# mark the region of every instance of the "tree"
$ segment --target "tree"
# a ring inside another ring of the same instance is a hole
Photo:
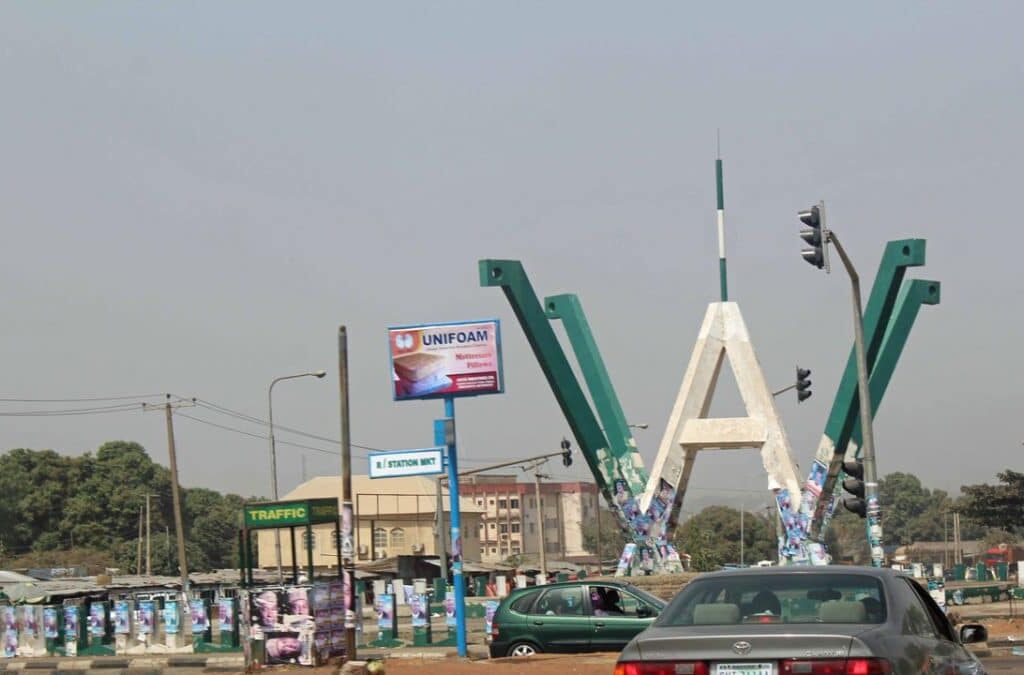
[[[952,502],[944,491],[925,489],[917,477],[911,474],[896,472],[887,475],[879,480],[879,496],[882,508],[883,545],[909,545],[917,541],[941,541],[943,537],[943,513],[951,508]]]
[[[986,484],[966,485],[962,487],[964,498],[958,506],[964,516],[984,526],[994,528],[1004,528],[1016,535],[1024,534],[1024,474],[1008,469],[996,475],[1002,484],[992,485]]]
[[[600,552],[602,557],[607,559],[619,556],[627,542],[631,540],[621,528],[615,515],[607,509],[603,509],[600,519],[596,518],[587,519],[582,524],[583,548],[596,555],[598,554],[598,541],[600,541]],[[600,530],[598,530],[598,520],[600,520]]]
[[[698,571],[714,569],[725,563],[740,561],[740,510],[725,506],[712,506],[706,508],[684,523],[677,529],[674,542],[679,551],[691,554],[691,566]],[[746,511],[743,524],[743,557],[745,562],[777,558],[777,545],[774,520]]]

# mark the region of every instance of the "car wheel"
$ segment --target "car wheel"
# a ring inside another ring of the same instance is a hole
[[[518,642],[510,646],[508,650],[508,656],[515,657],[530,656],[539,653],[541,650],[531,643],[525,642]]]

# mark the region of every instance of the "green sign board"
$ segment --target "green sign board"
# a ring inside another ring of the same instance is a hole
[[[289,501],[249,504],[244,507],[244,521],[247,528],[254,529],[273,528],[310,525],[336,522],[339,514],[337,499],[312,499],[308,500]]]

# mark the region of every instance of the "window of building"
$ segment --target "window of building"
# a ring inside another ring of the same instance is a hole
[[[515,522],[511,524],[511,532],[514,533],[520,533],[521,529],[520,523]]]
[[[530,523],[529,524],[529,534],[534,534],[535,530],[535,526],[533,522],[532,522]]]
[[[522,552],[521,551],[520,547],[513,547],[512,550],[512,555],[518,555]]]
[[[373,540],[374,548],[379,549],[383,549],[387,547],[388,539],[388,534],[386,529],[382,528],[376,528],[373,533]]]
[[[520,507],[520,503],[519,499],[514,498],[510,500],[510,508],[515,509],[519,509]]]
[[[529,502],[530,508],[536,508],[536,502],[534,498],[530,498]]]
[[[495,524],[496,523],[492,522],[489,524],[489,528],[492,530],[496,529],[495,528]]]
[[[393,549],[400,549],[405,546],[405,533],[403,528],[395,528],[391,530],[390,537],[390,544]]]
[[[490,553],[493,554],[494,554],[497,552],[495,547],[491,547],[490,549]]]
[[[494,506],[495,502],[496,501],[492,498],[493,499],[489,499],[489,504],[490,506]]]
[[[498,508],[503,509],[507,508],[507,500],[505,499],[499,499],[498,502]]]
[[[483,504],[483,499],[481,498],[476,498],[475,502],[477,506],[482,506]]]
[[[502,523],[500,526],[499,532],[503,534],[507,534],[508,532],[508,526],[506,523]]]

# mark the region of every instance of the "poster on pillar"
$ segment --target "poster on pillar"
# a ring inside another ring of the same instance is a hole
[[[470,396],[503,392],[503,379],[500,336],[500,321],[494,319],[476,321],[398,326],[388,328],[393,399],[397,401],[445,397]]]

